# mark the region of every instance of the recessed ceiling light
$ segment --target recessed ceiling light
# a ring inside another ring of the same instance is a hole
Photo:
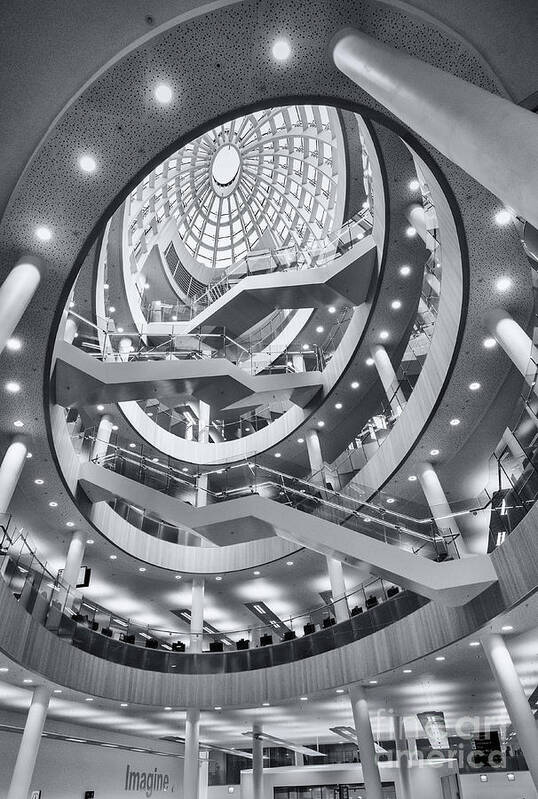
[[[407,265],[403,265],[399,270],[400,275],[406,277],[410,275],[411,271],[411,267]]]
[[[7,340],[6,345],[7,349],[11,351],[18,351],[20,350],[22,346],[21,341],[17,338],[12,337]]]
[[[128,703],[120,703],[120,707],[124,708],[128,707]]]
[[[51,229],[45,226],[39,226],[35,232],[36,237],[41,241],[46,242],[50,241],[52,238],[52,233]]]
[[[87,702],[92,702],[95,700],[91,697],[86,697],[85,700]]]
[[[492,337],[488,337],[483,340],[483,345],[486,349],[490,349],[495,347],[497,343],[495,338]]]
[[[454,418],[450,420],[450,425],[453,426],[458,426],[460,423],[460,419],[456,418]]]
[[[354,390],[359,388],[359,382],[357,381],[352,381],[351,386],[352,390],[353,388]]]
[[[300,699],[300,701],[308,701],[308,697],[306,696],[301,696]]]
[[[411,191],[415,191],[419,189],[420,188],[420,184],[418,180],[417,179],[413,179],[409,182],[408,186]]]
[[[407,480],[413,482],[417,480],[417,479],[416,475],[409,475]]]
[[[272,49],[272,53],[274,58],[279,61],[283,61],[288,59],[291,54],[291,47],[288,41],[284,39],[279,39],[274,42]]]
[[[372,366],[374,363],[374,359],[370,357],[368,358],[367,358],[365,362],[367,366]]]
[[[222,581],[222,576],[216,576],[215,579],[217,581]]]
[[[504,632],[514,631],[512,630],[514,629],[512,625],[503,625],[500,629]]]
[[[159,462],[159,458],[155,457],[151,459],[153,463],[157,463]]]
[[[182,579],[182,575],[175,575],[175,579],[177,580],[181,580]]]
[[[109,285],[108,283],[104,283],[103,287],[106,291],[107,290],[109,289]]]
[[[323,333],[324,331],[324,327],[320,325],[316,327],[316,332],[319,333]]]
[[[319,420],[317,423],[317,426],[321,428],[325,426],[325,422],[323,420]]]
[[[376,680],[369,680],[369,684],[374,685],[378,684],[378,681]]]
[[[122,333],[124,332],[124,328],[120,327],[118,327],[117,330],[118,333]]]
[[[266,702],[262,703],[262,706],[265,707],[269,707],[270,705],[270,703],[269,702]]]
[[[478,647],[480,646],[480,642],[478,641],[471,641],[469,644],[469,646],[475,648],[473,647]]]
[[[505,292],[510,289],[512,285],[512,281],[509,277],[503,276],[498,279],[495,284],[496,289],[501,292]]]
[[[380,340],[387,340],[389,336],[389,335],[388,331],[384,330],[382,330],[381,332],[380,330],[379,336]]]
[[[139,567],[139,572],[144,572],[146,571],[146,567]]]
[[[49,504],[50,507],[53,508],[54,508],[58,506],[58,502],[54,501],[50,501]]]
[[[293,566],[294,564],[294,562],[292,561],[287,561],[286,564],[288,566]]]
[[[5,384],[5,389],[10,393],[18,393],[21,389],[21,387],[19,383],[14,381],[10,381]]]
[[[508,224],[512,219],[512,215],[508,209],[502,209],[496,213],[494,218],[497,225],[504,226]]]
[[[165,709],[163,710],[167,711],[171,711],[173,709],[169,706],[167,706],[163,708]]]
[[[137,445],[133,442],[132,441],[129,445],[130,448],[135,448],[136,446]]]
[[[408,669],[403,669],[403,673],[406,674],[408,674],[412,673],[412,669],[406,668]]]
[[[9,670],[9,668],[7,667],[0,667],[0,672],[3,673],[7,673]]]
[[[341,694],[345,693],[345,689],[341,688],[337,688],[336,691],[337,694]]]
[[[252,573],[256,576],[259,576],[260,575],[260,571],[257,570]]]
[[[343,406],[341,402],[337,402],[336,404],[335,402],[335,409],[339,410],[342,409]]]
[[[362,208],[365,209],[369,208],[369,201],[367,198],[362,204]]]
[[[114,560],[118,559],[117,558],[117,555],[113,554],[109,556],[109,559]]]
[[[415,227],[411,225],[410,225],[405,229],[405,233],[407,237],[412,238],[416,235],[417,232]]]
[[[94,540],[92,539],[87,539],[86,542],[86,544],[90,545],[94,544]]]
[[[393,300],[391,303],[391,308],[394,310],[399,310],[402,306],[402,302],[399,300]]]
[[[298,438],[297,441],[300,444],[304,443],[304,438],[300,437],[302,438]]]
[[[214,709],[216,711],[221,711],[222,709],[222,707],[220,706],[215,706]]]
[[[56,694],[60,694],[62,693],[62,689],[54,689],[53,693]]]
[[[430,451],[430,455],[432,456],[436,456],[439,455],[439,449],[433,449]]]
[[[34,483],[37,485],[42,485],[44,484],[44,480],[40,478],[38,478],[34,480]]]
[[[334,314],[336,312],[336,308],[333,306],[329,306],[328,311],[330,314]]]
[[[183,466],[182,471],[185,473],[189,471],[188,468],[189,467],[184,467]]]
[[[469,389],[472,391],[476,391],[480,389],[481,388],[481,384],[480,383],[475,381],[469,384]]]
[[[146,289],[146,290],[150,288],[150,286],[149,282],[145,282],[144,285],[144,289]]]
[[[274,456],[275,458],[279,458],[281,457],[281,453],[280,452],[276,452]]]
[[[13,424],[14,424],[14,426],[18,428],[22,428],[24,426],[24,422],[23,422],[20,420],[15,420]]]
[[[395,499],[391,497],[386,500],[387,502],[387,504],[393,504],[395,501]]]
[[[82,170],[87,173],[94,173],[97,167],[97,164],[95,160],[92,156],[88,155],[83,155],[79,160],[79,165]]]
[[[23,683],[26,684],[30,684],[34,681],[33,680],[29,678],[25,678],[24,680],[23,678]]]
[[[164,83],[160,83],[155,89],[155,97],[158,102],[162,104],[168,104],[172,101],[173,93],[171,87]]]
[[[34,455],[30,452],[27,452],[26,457],[26,459],[31,459],[33,456]]]
[[[446,660],[447,659],[443,656],[438,656],[434,659],[438,662],[442,662]]]
[[[114,306],[110,306],[109,309],[109,313],[113,314],[114,312],[115,314],[116,308]]]
[[[302,345],[302,349],[304,350],[308,350],[310,347],[310,345],[306,343]]]
[[[118,425],[112,425],[112,429],[113,431],[117,431],[118,429]]]
[[[100,404],[96,406],[97,410],[100,412],[104,411],[104,405]]]

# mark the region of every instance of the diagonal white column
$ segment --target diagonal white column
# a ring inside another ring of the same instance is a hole
[[[374,739],[370,719],[366,693],[363,687],[357,684],[350,687],[348,691],[353,713],[354,723],[357,735],[360,761],[362,768],[365,787],[368,799],[383,799],[383,792],[381,779],[375,751]]]
[[[500,634],[490,634],[485,636],[480,640],[492,671],[498,684],[507,710],[516,733],[534,784],[538,791],[538,730],[534,716],[522,686],[509,651],[503,638]]]
[[[366,91],[400,120],[503,201],[517,213],[538,228],[538,118],[528,110],[377,40],[357,30],[346,29],[336,37],[332,55],[336,66],[354,82]]]
[[[0,287],[0,353],[1,353],[23,315],[35,292],[40,282],[41,276],[41,265],[39,260],[33,256],[26,256],[21,258],[5,279],[4,283]]]
[[[448,545],[449,552],[454,556],[467,554],[467,549],[456,520],[453,514],[434,466],[428,462],[417,463],[417,476],[432,515],[440,530],[451,533],[454,537],[453,545]]]
[[[8,513],[13,495],[15,491],[26,461],[26,456],[28,451],[24,439],[20,438],[15,438],[7,449],[0,465],[0,515]]]
[[[45,685],[35,687],[19,749],[8,793],[6,799],[27,799],[29,793],[42,734],[51,695],[51,689]]]

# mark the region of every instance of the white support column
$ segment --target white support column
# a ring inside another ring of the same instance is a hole
[[[384,346],[379,344],[371,345],[370,352],[386,395],[391,407],[392,413],[396,416],[400,414],[406,403],[405,395],[400,387],[396,373]]]
[[[292,364],[294,369],[296,373],[302,373],[306,371],[305,366],[304,356],[300,353],[292,354]]]
[[[210,405],[200,400],[199,405],[199,432],[198,439],[199,443],[207,444],[209,441]],[[196,503],[197,507],[204,507],[208,504],[207,499],[208,479],[207,474],[199,476],[197,484],[197,496]]]
[[[51,695],[51,688],[41,685],[34,689],[33,695],[19,749],[8,793],[6,799],[27,799],[30,789],[44,725]]]
[[[301,768],[304,767],[304,755],[298,751],[294,752],[294,761],[295,767]]]
[[[396,748],[396,754],[401,781],[402,793],[401,799],[413,799],[411,792],[409,777],[410,754],[407,745],[403,720],[400,716],[396,715],[393,717],[394,731],[394,736]]]
[[[538,119],[536,115],[512,102],[493,94],[358,31],[348,29],[339,33],[333,51],[335,65],[354,82],[367,92],[405,124],[498,197],[518,214],[538,228]]]
[[[349,610],[346,595],[346,589],[343,571],[343,566],[341,562],[327,555],[327,563],[336,622],[341,622],[349,619]]]
[[[127,362],[129,359],[132,347],[132,341],[129,337],[125,337],[120,340],[118,347],[118,353],[117,360],[123,362]]]
[[[432,252],[435,246],[435,240],[427,228],[425,214],[423,205],[414,202],[407,210],[406,215],[411,226],[415,228],[420,238],[429,252]]]
[[[209,752],[206,751],[199,753],[199,790],[198,799],[208,799],[209,764]]]
[[[324,474],[324,465],[319,436],[317,430],[307,430],[306,437],[307,450],[312,478],[311,479],[313,483],[323,486],[325,485]]]
[[[252,799],[263,799],[263,741],[258,737],[262,732],[262,725],[256,722],[253,726],[253,733],[252,748],[253,762],[252,782],[253,788]]]
[[[359,685],[349,687],[349,695],[351,703],[355,727],[357,734],[359,752],[366,792],[369,799],[383,799],[383,793],[381,779],[375,751],[374,739],[370,720],[366,693],[363,687]]]
[[[72,536],[67,554],[65,567],[63,573],[63,581],[75,589],[85,551],[85,534],[81,531],[75,531]]]
[[[8,447],[2,460],[0,467],[0,514],[8,514],[11,501],[21,475],[26,460],[27,448],[25,441],[21,438],[15,438]]]
[[[533,355],[536,357],[535,349],[531,339],[523,329],[513,318],[509,312],[501,308],[495,308],[488,313],[485,319],[487,329],[499,344],[522,375],[526,377],[529,384],[534,381],[533,369],[530,365],[530,360]],[[538,382],[534,387],[534,392],[538,394]]]
[[[501,692],[504,703],[516,733],[530,773],[535,786],[538,791],[538,730],[534,716],[522,686],[509,651],[503,638],[500,634],[492,634],[483,636],[481,643]]]
[[[417,465],[417,476],[429,507],[430,511],[440,530],[449,531],[449,533],[457,537],[455,540],[456,547],[460,555],[468,554],[456,520],[452,515],[451,509],[438,476],[433,465],[428,462],[422,462]],[[448,544],[448,548],[452,555],[456,555],[455,549]]]
[[[106,414],[101,416],[95,440],[92,447],[91,456],[91,460],[101,464],[106,457],[112,432],[113,419],[110,415]]]
[[[187,709],[186,714],[185,739],[185,750],[183,792],[184,799],[198,799],[199,789],[199,745],[200,713],[200,709]]]
[[[38,286],[41,278],[41,265],[40,260],[32,256],[26,256],[21,258],[5,279],[4,283],[0,287],[0,354],[22,317]]]
[[[204,598],[205,582],[204,578],[199,576],[193,576],[192,587],[191,612],[190,633],[190,652],[202,652],[203,636]]]
[[[77,322],[73,317],[69,316],[67,319],[65,324],[64,339],[67,343],[72,344],[74,340],[78,334],[78,326]]]

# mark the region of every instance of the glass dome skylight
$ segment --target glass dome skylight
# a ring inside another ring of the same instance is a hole
[[[338,115],[335,109],[322,106],[301,105],[267,109],[249,114],[219,125],[185,146],[156,168],[131,195],[128,211],[131,222],[132,242],[135,247],[137,228],[143,231],[153,226],[155,232],[173,217],[180,237],[188,252],[202,264],[212,267],[226,267],[240,259],[249,251],[310,242],[321,239],[342,223],[345,194],[345,149]]]

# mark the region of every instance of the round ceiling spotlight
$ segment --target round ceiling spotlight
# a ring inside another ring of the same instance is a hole
[[[35,232],[36,237],[41,241],[45,242],[49,242],[52,238],[52,233],[51,229],[45,226],[39,226]]]
[[[497,225],[501,226],[505,226],[511,222],[513,218],[511,212],[507,209],[502,209],[496,213],[494,218]]]
[[[483,344],[484,348],[489,349],[491,349],[495,347],[497,343],[495,338],[491,337],[488,337],[483,340]]]
[[[417,191],[420,187],[420,183],[419,183],[418,179],[413,179],[408,183],[409,190],[413,191]]]
[[[289,43],[286,39],[279,39],[274,42],[272,49],[272,53],[274,58],[278,61],[285,61],[290,57],[291,53],[291,47]]]
[[[399,272],[401,276],[406,277],[410,275],[411,271],[411,267],[407,265],[404,265],[400,267]]]
[[[82,171],[86,173],[90,174],[96,171],[97,167],[96,160],[90,155],[82,155],[79,160],[79,165]]]
[[[168,85],[163,83],[158,85],[155,89],[155,98],[159,103],[164,104],[168,104],[172,101],[173,95],[172,88]]]
[[[512,280],[506,276],[502,276],[496,281],[495,286],[497,291],[504,293],[512,287]]]

